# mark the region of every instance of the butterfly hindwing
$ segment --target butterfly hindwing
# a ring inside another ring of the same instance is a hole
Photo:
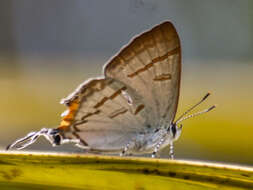
[[[64,137],[70,139],[77,138],[81,140],[82,144],[88,146],[93,149],[121,149],[137,134],[141,131],[144,130],[146,121],[144,117],[147,113],[145,113],[145,106],[142,102],[140,97],[128,86],[116,80],[109,78],[102,78],[98,79],[92,79],[80,86],[73,95],[62,101],[69,106],[69,113],[63,117],[63,124],[69,121],[67,126],[62,125],[60,128],[64,131]],[[72,107],[75,105],[79,105],[73,111]]]

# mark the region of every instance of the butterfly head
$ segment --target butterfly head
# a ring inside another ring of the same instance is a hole
[[[176,124],[178,123],[171,123],[170,127],[168,128],[168,132],[171,137],[172,137],[173,141],[177,140],[180,136],[181,134],[182,128],[182,124],[178,125]]]

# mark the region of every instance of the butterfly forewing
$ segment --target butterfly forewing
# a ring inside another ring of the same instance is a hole
[[[158,127],[164,123],[169,124],[174,118],[176,112],[179,93],[181,66],[181,52],[179,38],[175,29],[171,23],[166,22],[159,25],[135,38],[113,58],[111,60],[104,68],[105,75],[108,77],[114,78],[134,88],[138,94],[142,97],[146,107],[150,107],[151,110],[146,117],[150,119],[150,124],[154,127]]]
[[[63,118],[61,125],[59,128],[63,137],[69,139],[80,139],[83,146],[88,146],[92,149],[107,150],[121,150],[131,141],[133,141],[137,134],[145,133],[148,130],[168,126],[174,118],[177,107],[179,93],[181,64],[181,55],[179,39],[175,29],[171,23],[166,22],[159,25],[135,38],[104,66],[104,72],[105,76],[99,79],[91,79],[85,82],[72,94],[62,101],[69,107],[67,114]]]

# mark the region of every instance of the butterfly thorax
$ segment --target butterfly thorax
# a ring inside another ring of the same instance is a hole
[[[181,134],[181,128],[175,125],[176,124],[171,124],[170,127],[164,128],[158,128],[154,130],[147,131],[144,133],[139,134],[135,137],[137,138],[131,142],[130,141],[129,148],[129,152],[131,153],[138,154],[149,153],[153,152],[154,148],[161,142],[161,148],[165,147],[170,144],[177,140]]]

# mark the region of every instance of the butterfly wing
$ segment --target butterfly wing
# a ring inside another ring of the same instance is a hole
[[[143,99],[144,104],[151,110],[146,117],[149,118],[149,123],[154,127],[162,126],[170,123],[174,119],[178,102],[180,82],[181,66],[181,50],[179,38],[173,25],[169,22],[165,22],[161,24],[135,38],[104,66],[104,70],[105,76],[116,79],[134,88],[136,91]]]
[[[62,102],[69,107],[66,114],[63,118],[61,125],[59,129],[63,137],[67,139],[79,139],[84,146],[88,146],[92,149],[107,150],[122,150],[126,144],[133,140],[137,134],[142,133],[151,128],[156,128],[164,126],[173,120],[176,112],[179,93],[180,76],[181,68],[181,55],[179,39],[175,29],[171,23],[166,22],[159,25],[135,38],[114,57],[104,68],[105,78],[95,79],[88,80],[83,84],[72,94]]]
[[[141,99],[130,87],[114,79],[108,78],[100,78],[96,79],[91,79],[83,84],[71,95],[62,101],[69,107],[59,128],[64,138],[71,139],[80,139],[82,144],[91,148],[91,149],[108,150],[120,150],[140,132],[143,130],[146,122],[144,116],[147,112]]]

